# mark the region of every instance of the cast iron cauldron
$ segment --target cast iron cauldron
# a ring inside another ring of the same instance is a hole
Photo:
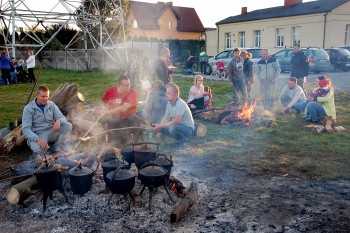
[[[124,162],[124,161],[122,162],[116,159],[114,159],[112,160],[103,162],[101,165],[101,166],[103,170],[103,178],[106,184],[106,187],[109,188],[109,187],[108,178],[107,180],[106,175],[110,172],[115,170],[122,165],[126,164]]]
[[[169,157],[171,158],[167,158],[167,156],[163,154],[157,154],[157,157],[154,161],[154,163],[160,166],[161,166],[166,169],[168,174],[168,178],[169,178],[171,171],[171,170],[173,166],[172,156]]]
[[[168,173],[166,169],[160,166],[153,162],[152,162],[144,164],[140,168],[140,169],[138,173],[138,177],[143,185],[147,187],[153,187],[155,188],[161,186],[165,184],[168,176]]]
[[[47,159],[46,162],[36,170],[34,174],[36,177],[38,184],[39,189],[40,189],[44,192],[50,192],[62,188],[62,181],[61,170],[62,166],[59,164],[51,164],[47,162]]]
[[[134,150],[134,144],[128,144],[126,145],[122,148],[121,153],[125,161],[128,162],[129,166],[130,169],[131,164],[134,163],[135,163]]]
[[[144,164],[155,160],[156,159],[156,155],[159,149],[159,143],[147,142],[143,142],[134,144],[134,150],[135,164],[138,169],[140,169]]]
[[[71,188],[74,194],[84,195],[86,193],[91,190],[92,184],[92,179],[94,175],[94,171],[92,169],[82,166],[81,163],[80,164],[72,168],[68,171],[68,173],[70,180]]]
[[[130,193],[130,191],[134,188],[135,182],[135,178],[136,176],[132,171],[128,170],[128,166],[127,165],[123,165],[114,171],[109,172],[106,176],[108,180],[110,190],[111,190],[113,194],[123,194]]]

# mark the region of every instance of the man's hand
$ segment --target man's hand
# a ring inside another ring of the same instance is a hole
[[[271,80],[274,84],[276,82],[276,78],[274,78]]]
[[[47,151],[49,147],[47,143],[44,139],[40,138],[39,139],[38,137],[37,142],[39,145],[41,150],[46,151]]]
[[[59,120],[56,120],[54,124],[53,125],[53,131],[58,132],[60,129],[60,124],[61,124]]]
[[[161,129],[162,128],[160,124],[155,124],[153,130],[153,131],[157,131]]]
[[[189,107],[192,109],[196,109],[196,106],[193,104],[189,104]]]
[[[307,101],[313,101],[313,97],[309,96],[305,97],[307,98]]]
[[[287,108],[284,108],[279,112],[284,115],[285,114],[286,114],[289,109],[290,108],[285,107]]]
[[[235,86],[232,84],[234,83],[229,82],[231,83],[229,83],[231,87]]]

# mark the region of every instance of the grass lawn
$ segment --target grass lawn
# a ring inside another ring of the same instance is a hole
[[[286,116],[279,116],[276,123],[271,127],[260,126],[243,128],[232,126],[222,126],[212,123],[204,122],[209,130],[205,139],[193,138],[186,153],[195,153],[199,156],[210,156],[218,162],[228,162],[240,164],[255,173],[274,173],[285,175],[304,177],[312,179],[323,179],[350,178],[350,134],[345,132],[330,134],[325,133],[316,135],[304,129],[305,121],[299,116],[290,115]],[[38,85],[45,84],[53,91],[60,83],[79,83],[79,90],[85,97],[87,104],[98,103],[107,87],[115,85],[118,72],[114,71],[97,71],[85,73],[71,71],[48,69],[43,69]],[[21,113],[31,91],[32,86],[28,83],[6,86],[0,86],[0,96],[1,100],[0,111],[0,128],[6,127],[8,122],[21,117]],[[218,107],[231,102],[231,89],[227,83],[207,80],[204,84],[210,86],[214,92],[213,106]],[[350,130],[350,98],[348,94],[343,93],[336,96],[337,118],[337,125],[341,125]],[[182,98],[186,100],[190,88],[193,82],[192,76],[185,78],[175,77],[174,81],[180,86]],[[28,150],[22,154],[18,153],[0,158],[2,168],[22,160],[28,155]]]

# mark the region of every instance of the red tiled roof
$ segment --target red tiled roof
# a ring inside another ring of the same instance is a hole
[[[205,30],[194,8],[178,7],[172,6],[172,3],[159,2],[155,4],[151,3],[132,1],[130,1],[130,7],[137,21],[138,27],[145,29],[159,29],[160,27],[158,24],[157,19],[163,14],[168,6],[174,13],[177,19],[177,30],[185,32],[204,32]]]

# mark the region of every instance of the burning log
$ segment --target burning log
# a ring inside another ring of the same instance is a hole
[[[65,83],[65,84],[59,86],[50,97],[50,100],[54,102],[62,112],[62,113],[66,115],[71,111],[76,108],[77,104],[84,101],[85,100],[84,96],[80,93],[78,91],[78,85],[74,83],[72,84]]]
[[[27,199],[30,195],[34,195],[39,191],[34,189],[37,184],[37,181],[35,176],[33,176],[11,187],[11,188],[7,190],[6,194],[6,198],[8,202],[12,205],[14,205],[19,204],[24,205],[23,201]]]
[[[173,223],[178,221],[182,218],[183,218],[188,209],[192,207],[194,204],[198,202],[198,184],[196,183],[191,183],[190,187],[187,194],[186,195],[177,206],[175,206],[170,216],[170,221]]]

